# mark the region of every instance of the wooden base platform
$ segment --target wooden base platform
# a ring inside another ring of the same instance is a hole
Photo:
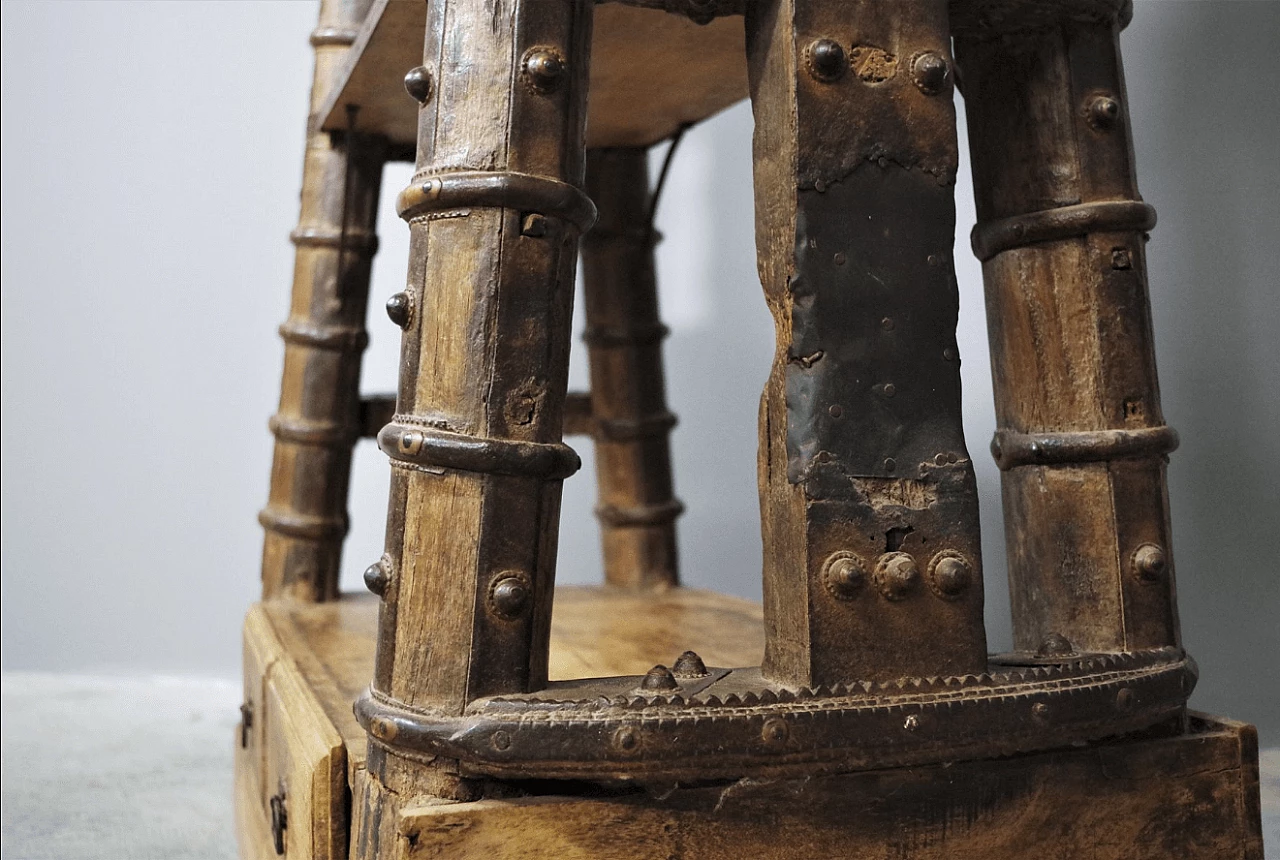
[[[1185,732],[1116,740],[1079,748],[1002,759],[839,775],[806,780],[740,781],[677,789],[604,791],[566,783],[561,793],[468,802],[398,803],[387,798],[401,835],[396,858],[624,858],[835,857],[997,860],[1001,858],[1262,858],[1256,732],[1249,725],[1193,714]],[[265,603],[252,608],[245,625],[246,724],[237,735],[236,810],[242,858],[277,858],[273,805],[283,854],[290,859],[348,857],[352,794],[371,789],[365,767],[366,737],[351,713],[351,704],[371,678],[377,600],[365,595],[325,604]],[[757,664],[764,646],[760,606],[721,595],[680,588],[656,596],[604,588],[560,588],[556,595],[550,674],[554,679],[640,673],[691,646],[715,666]]]

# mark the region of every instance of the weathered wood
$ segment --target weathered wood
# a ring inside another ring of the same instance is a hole
[[[1007,759],[794,781],[752,782],[611,797],[539,796],[404,808],[400,814],[400,840],[393,857],[415,860],[430,858],[616,860],[727,860],[731,858],[910,857],[914,860],[990,860],[994,858],[1092,858],[1096,860],[1261,860],[1260,822],[1250,808],[1250,776],[1256,764],[1256,733],[1250,725],[1203,720],[1188,735]]]
[[[759,465],[764,544],[764,597],[768,642],[763,670],[768,677],[797,685],[984,671],[986,660],[976,486],[961,430],[956,326],[957,294],[951,252],[954,217],[953,188],[957,163],[946,4],[773,0],[752,5],[747,14],[748,54],[756,128],[754,152],[759,268],[778,338],[773,370],[762,398]]]
[[[270,798],[280,787],[268,774],[268,758],[282,747],[325,751],[336,736],[343,751],[341,759],[331,752],[325,771],[354,789],[365,777],[368,737],[352,716],[351,704],[366,687],[373,671],[379,602],[373,595],[345,595],[341,599],[317,604],[275,600],[253,608],[246,619],[244,636],[246,703],[250,719],[244,747],[237,729],[237,829],[243,858],[274,856],[265,817]],[[558,589],[552,625],[549,673],[555,679],[641,673],[656,663],[672,663],[683,649],[694,649],[714,664],[734,665],[758,662],[764,646],[759,604],[710,592],[675,587],[659,594],[604,587],[566,587]],[[290,803],[296,845],[310,826],[323,833],[345,824],[339,812],[310,799]],[[302,812],[304,802],[329,810],[324,818]],[[273,727],[282,720],[292,720],[295,727],[283,730]],[[346,775],[333,771],[345,759]]]
[[[639,148],[590,149],[587,156],[586,191],[598,207],[599,220],[582,241],[583,283],[591,388],[591,434],[594,439],[598,496],[596,515],[600,520],[606,581],[614,586],[661,587],[678,584],[675,520],[684,509],[673,494],[669,434],[677,419],[667,410],[661,346],[666,330],[659,319],[653,248],[657,238],[651,220],[653,202],[649,193],[646,151]]]
[[[346,857],[349,839],[347,749],[362,750],[357,731],[343,734],[334,720],[333,701],[327,709],[322,702],[333,699],[335,691],[314,684],[315,678],[300,671],[298,660],[314,661],[316,642],[282,638],[266,603],[251,610],[245,624],[246,698],[237,738],[237,808],[242,856],[275,855],[275,850],[261,852],[261,843],[283,846],[287,856],[296,860],[328,860]],[[360,668],[368,676],[371,653],[366,645]],[[278,816],[272,827],[272,807]],[[327,605],[340,606],[340,600]]]
[[[1163,424],[1153,348],[1144,251],[1145,231],[1154,224],[1154,213],[1138,196],[1118,45],[1117,7],[1110,17],[1062,18],[1005,38],[980,29],[957,38],[964,75],[978,217],[973,246],[983,262],[998,425],[993,451],[1001,464],[1015,645],[1033,651],[1052,636],[1064,637],[1079,651],[1118,651],[1179,643],[1164,463],[1177,438]]]
[[[237,812],[245,856],[335,857],[817,857],[1261,857],[1256,738],[1250,727],[1185,715],[1195,666],[1178,646],[1163,469],[1176,438],[1160,417],[1140,236],[1155,216],[1137,197],[1116,37],[1130,10],[1126,0],[754,0],[632,0],[595,9],[592,0],[415,1],[379,4],[312,128],[396,131],[389,150],[352,134],[312,135],[291,320],[263,569],[268,600],[246,619],[244,715],[237,754]],[[712,110],[739,87],[746,67],[754,103],[758,265],[779,338],[774,370],[761,402],[760,480],[765,550],[765,607],[675,587],[674,517],[643,145]],[[952,191],[956,171],[951,36],[964,62],[980,221],[972,242],[985,267],[1000,426],[992,449],[1004,474],[1017,653],[985,654],[976,489],[960,425]],[[418,171],[397,202],[412,231],[409,284],[387,307],[405,333],[398,398],[354,398],[363,328],[344,315],[365,302],[376,169],[414,136]],[[385,423],[376,436],[394,463],[385,554],[365,575],[377,598],[308,603],[332,596],[346,475],[351,440]],[[586,430],[599,444],[608,580],[627,587],[562,590],[552,611],[560,481],[579,466],[561,432]],[[604,130],[632,148],[593,151],[586,181],[602,218],[585,251],[593,403],[565,394],[576,244],[598,213],[583,187],[585,142]],[[322,26],[313,42],[325,49],[350,43],[352,32]],[[397,80],[423,49],[407,88],[421,105],[415,121]],[[375,99],[352,113],[344,97]]]
[[[536,688],[545,681],[561,479],[577,468],[577,456],[561,443],[577,238],[595,213],[580,191],[584,167],[583,136],[591,7],[587,2],[516,4],[497,19],[477,4],[445,2],[428,7],[425,67],[438,84],[423,113],[417,174],[400,198],[400,213],[409,221],[411,262],[405,298],[413,306],[404,340],[397,417],[380,434],[380,445],[394,459],[385,564],[389,577],[375,689],[397,701],[459,713],[474,697]]]
[[[327,133],[313,131],[307,135],[299,222],[291,237],[296,249],[290,316],[280,329],[285,351],[279,408],[270,425],[276,438],[268,503],[259,518],[265,529],[262,569],[263,595],[269,597],[286,593],[305,600],[326,600],[337,595],[342,542],[348,528],[346,505],[352,447],[360,432],[359,382],[362,351],[366,344],[365,321],[371,261],[376,246],[375,225],[385,145],[380,140],[349,136],[336,144]],[[369,0],[322,0],[318,27],[312,35],[316,63],[310,102],[313,116],[327,97],[369,6]]]
[[[742,58],[742,16],[718,18],[704,26],[660,10],[609,3],[596,8],[590,77],[591,100],[586,140],[590,147],[643,147],[665,139],[685,125],[702,120],[747,97],[746,71]],[[397,150],[412,150],[418,138],[418,108],[400,85],[407,72],[421,63],[426,4],[420,0],[377,0],[338,85],[320,112],[320,128],[337,132],[347,127],[347,105],[359,105],[356,129],[387,137]]]

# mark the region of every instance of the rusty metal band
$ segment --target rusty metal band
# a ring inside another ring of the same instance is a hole
[[[280,325],[278,330],[281,337],[287,344],[344,352],[361,352],[368,346],[368,334],[362,327],[333,325],[309,322],[304,320],[291,319]]]
[[[760,684],[758,669],[714,670],[706,682],[688,682],[662,695],[638,690],[641,677],[615,677],[553,683],[539,692],[473,702],[463,716],[413,708],[371,690],[358,699],[353,710],[373,743],[396,754],[427,753],[458,761],[463,773],[529,779],[615,779],[645,781],[677,779],[695,770],[702,779],[803,776],[1009,755],[1091,741],[1152,726],[1183,709],[1198,676],[1193,660],[1175,648],[1094,656],[1052,666],[992,665],[987,674],[945,678],[906,678],[882,684],[864,683],[798,690]]]
[[[665,435],[678,424],[678,417],[667,410],[659,413],[633,418],[593,418],[591,436],[598,441],[609,442],[624,442]]]
[[[340,540],[346,535],[349,527],[348,519],[345,515],[333,516],[322,516],[282,510],[269,506],[258,513],[258,520],[264,529],[292,538],[315,541]]]
[[[268,427],[278,441],[306,445],[339,448],[350,448],[359,436],[358,431],[353,427],[330,421],[318,421],[301,417],[276,414],[269,419]]]
[[[1178,448],[1177,432],[1167,426],[1149,428],[1051,433],[1025,434],[1003,429],[996,432],[991,444],[991,451],[998,466],[1002,471],[1022,466],[1093,462],[1163,456]]]
[[[368,256],[374,255],[378,247],[378,238],[375,234],[358,231],[349,231],[344,235],[341,231],[316,228],[303,228],[299,227],[290,233],[290,241],[297,247],[339,249]]]
[[[600,505],[595,508],[595,516],[606,526],[618,528],[653,526],[668,524],[676,520],[684,511],[686,507],[678,500],[672,499],[664,502],[631,506]]]
[[[354,43],[358,35],[357,31],[350,29],[334,27],[319,27],[311,32],[309,42],[313,47],[332,46],[349,46]]]
[[[1114,232],[1147,231],[1155,227],[1156,215],[1154,207],[1139,201],[1101,201],[1038,211],[976,225],[971,235],[971,244],[975,255],[984,263],[1004,251],[1039,243],[1063,240],[1095,232]]]
[[[579,232],[585,232],[594,224],[597,214],[594,204],[587,195],[576,186],[551,178],[513,172],[466,171],[415,178],[415,182],[401,192],[397,200],[397,212],[406,222],[434,212],[480,207],[504,208],[537,213],[561,219],[575,226]]]
[[[660,344],[670,333],[669,328],[660,322],[647,325],[635,325],[624,327],[610,327],[598,326],[586,329],[581,337],[589,347],[606,348],[616,348],[646,346]]]
[[[413,465],[453,469],[478,473],[557,480],[570,476],[580,468],[581,462],[576,452],[564,443],[546,443],[477,437],[428,427],[392,422],[379,431],[377,438],[380,449],[393,460]]]

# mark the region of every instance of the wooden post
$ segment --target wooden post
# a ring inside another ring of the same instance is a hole
[[[599,209],[599,220],[582,242],[584,291],[591,383],[591,433],[595,441],[597,485],[606,582],[623,587],[664,587],[678,584],[675,520],[684,509],[673,494],[669,434],[677,419],[667,410],[661,348],[667,329],[659,320],[653,251],[657,236],[653,230],[645,148],[613,148],[588,151],[586,177],[588,193]]]
[[[299,224],[290,236],[296,250],[290,314],[279,330],[286,346],[279,409],[269,424],[276,439],[268,503],[259,516],[265,535],[262,572],[263,598],[286,595],[314,602],[337,596],[342,543],[347,530],[346,506],[352,448],[360,433],[359,379],[362,353],[367,343],[365,328],[371,259],[376,249],[376,214],[384,156],[380,139],[351,137],[335,143],[328,133],[312,130],[307,136]],[[313,115],[325,99],[371,0],[321,0],[319,25],[310,38],[316,58],[310,104]]]
[[[1179,644],[1164,466],[1177,438],[1163,423],[1154,356],[1144,253],[1145,232],[1154,225],[1155,213],[1138,195],[1118,43],[1126,3],[1096,4],[1095,16],[1030,20],[1016,30],[981,26],[956,34],[968,115],[978,219],[972,246],[983,263],[998,421],[993,451],[1001,467],[1016,648],[1121,651]]]
[[[393,461],[385,557],[370,577],[384,600],[374,680],[374,694],[408,706],[457,716],[476,697],[534,690],[545,684],[562,478],[579,468],[578,456],[561,442],[578,237],[594,222],[595,209],[583,191],[585,115],[591,20],[589,0],[562,2],[443,0],[428,6],[423,67],[414,73],[423,84],[416,174],[397,202],[411,229],[407,290],[398,298],[405,330],[396,416],[379,434],[379,445]]]
[[[892,4],[876,0],[762,0],[747,9],[747,48],[756,127],[754,151],[759,268],[779,339],[773,369],[761,402],[760,480],[764,546],[765,675],[784,684],[818,684],[986,671],[976,485],[961,429],[959,362],[956,345],[957,291],[952,260],[956,147],[947,7],[944,0]]]

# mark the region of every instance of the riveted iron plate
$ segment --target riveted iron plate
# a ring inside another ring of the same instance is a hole
[[[933,461],[940,452],[965,452],[961,418],[959,365],[955,334],[959,302],[951,258],[954,212],[949,195],[938,195],[939,178],[931,172],[868,161],[837,183],[800,191],[796,235],[796,271],[789,286],[793,296],[791,353],[786,377],[788,478],[795,484],[803,481],[816,461],[834,464],[849,477],[899,477],[916,464]]]
[[[642,689],[640,676],[554,682],[542,691],[521,696],[476,700],[462,717],[404,709],[371,692],[358,701],[355,712],[375,743],[392,749],[427,753],[458,760],[463,773],[500,777],[653,781],[804,775],[998,756],[1083,742],[1148,727],[1182,709],[1197,678],[1194,663],[1180,650],[1168,648],[1122,654],[1081,656],[1055,664],[1029,665],[1015,656],[994,658],[986,674],[794,689],[768,684],[756,669],[711,669],[706,677],[680,681],[678,688],[658,694]]]

